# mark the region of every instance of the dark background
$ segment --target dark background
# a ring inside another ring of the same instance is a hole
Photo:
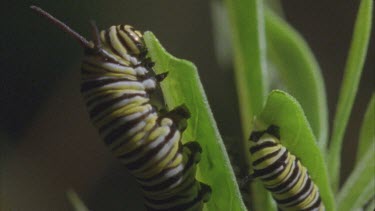
[[[69,37],[43,19],[31,12],[29,5],[34,4],[39,5],[88,38],[91,38],[88,20],[95,19],[100,29],[111,25],[128,23],[143,31],[152,30],[164,46],[172,55],[189,60],[196,64],[222,136],[227,140],[239,140],[241,136],[238,108],[232,71],[219,66],[215,57],[210,5],[209,1],[192,0],[188,1],[103,0],[97,1],[19,1],[3,2],[1,9],[0,69],[1,73],[0,94],[0,151],[1,155],[0,184],[0,205],[6,210],[72,210],[64,194],[67,189],[73,187],[92,210],[136,210],[142,208],[140,195],[133,180],[122,166],[111,156],[97,136],[96,131],[91,126],[79,93],[79,73],[80,59],[83,53],[79,46]],[[339,89],[359,1],[290,0],[282,2],[286,18],[305,38],[314,52],[322,68],[326,86],[329,106],[330,124],[335,110]],[[358,93],[346,135],[343,156],[342,177],[346,178],[353,166],[359,128],[366,105],[374,88],[374,39],[372,39]]]

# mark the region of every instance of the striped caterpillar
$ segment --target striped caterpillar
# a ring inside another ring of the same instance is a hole
[[[321,200],[318,188],[311,179],[306,169],[297,158],[286,149],[280,142],[279,127],[272,125],[266,130],[262,131],[254,131],[250,136],[250,143],[251,163],[253,167],[253,172],[252,177],[259,178],[267,189],[271,192],[273,197],[278,205],[279,209],[286,211],[299,211],[303,210],[314,211],[324,211],[325,208]]]
[[[211,190],[209,186],[196,180],[196,166],[200,159],[201,148],[197,142],[192,142],[182,145],[181,140],[182,134],[186,127],[186,121],[190,114],[183,105],[168,112],[160,113],[150,102],[150,96],[158,87],[158,83],[165,78],[166,74],[155,75],[153,68],[154,63],[147,56],[147,49],[144,42],[142,33],[127,25],[120,25],[112,26],[108,29],[100,31],[92,24],[94,31],[94,41],[89,41],[60,21],[39,7],[31,6],[34,11],[46,18],[77,40],[84,49],[84,55],[81,71],[81,92],[88,109],[92,123],[98,130],[100,135],[110,150],[127,168],[135,177],[142,189],[147,209],[163,211],[172,210],[202,210],[203,204],[209,200]]]

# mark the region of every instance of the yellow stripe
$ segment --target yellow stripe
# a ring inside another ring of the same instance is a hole
[[[122,44],[118,38],[117,31],[118,33],[116,26],[111,26],[109,30],[110,44],[118,53],[124,57],[128,53],[126,49]]]
[[[279,185],[289,178],[290,177],[287,177],[288,174],[291,170],[291,174],[293,170],[291,169],[294,167],[293,163],[295,159],[295,157],[289,154],[289,152],[288,151],[289,156],[288,156],[286,161],[287,165],[284,169],[282,173],[275,178],[274,180],[268,181],[264,181],[264,184],[268,187],[275,187]]]
[[[123,107],[118,108],[120,109],[115,110],[107,115],[102,119],[100,121],[96,121],[95,124],[99,127],[101,127],[107,124],[112,121],[116,118],[121,118],[119,117],[125,118],[129,116],[130,115],[135,114],[141,112],[146,112],[146,110],[150,110],[152,108],[151,105],[148,104],[141,106],[140,105],[141,102],[136,102],[132,103]],[[146,98],[145,101],[147,100]]]
[[[139,147],[143,147],[143,145],[146,140],[143,139],[146,134],[150,132],[151,129],[155,126],[157,118],[157,116],[151,118],[146,122],[147,126],[142,130],[135,135],[132,139],[128,140],[125,141],[128,142],[114,152],[116,156],[120,156],[127,153],[132,151]],[[128,134],[126,132],[125,134],[117,139],[118,140],[123,140],[127,138],[128,136]],[[118,141],[114,141],[112,146],[110,147],[119,145]]]
[[[138,48],[131,38],[123,31],[121,30],[118,31],[119,36],[121,36],[125,41],[128,46],[129,48],[130,46],[130,52],[137,55],[138,54],[140,54],[140,52]]]

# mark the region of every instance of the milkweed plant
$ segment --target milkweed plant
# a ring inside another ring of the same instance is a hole
[[[332,129],[328,129],[327,97],[320,67],[310,48],[298,32],[283,19],[279,12],[260,0],[226,0],[222,3],[217,1],[212,3],[214,28],[222,30],[215,32],[218,48],[220,52],[221,33],[228,29],[233,49],[234,72],[238,95],[239,107],[244,139],[240,148],[243,152],[245,160],[249,161],[247,138],[256,125],[276,125],[280,128],[281,142],[289,151],[301,160],[319,190],[321,198],[327,211],[374,210],[375,206],[375,161],[375,95],[373,94],[365,112],[357,143],[358,147],[354,169],[340,187],[340,163],[343,139],[358,87],[370,39],[373,4],[373,0],[361,0],[358,9],[336,109]],[[202,147],[203,151],[197,174],[199,180],[211,186],[213,191],[210,199],[205,206],[204,210],[244,210],[269,211],[277,209],[270,195],[256,179],[243,185],[235,175],[228,154],[218,130],[198,75],[197,69],[191,62],[173,57],[162,46],[152,32],[145,32],[144,37],[151,59],[156,62],[155,69],[157,74],[168,71],[168,79],[160,83],[167,106],[171,108],[185,104],[192,114],[182,141],[197,140]],[[69,197],[78,210],[86,210],[74,193],[69,193]],[[250,194],[241,194],[244,185],[250,190]],[[223,24],[223,18],[228,17],[228,25]],[[248,161],[246,166],[252,167]]]

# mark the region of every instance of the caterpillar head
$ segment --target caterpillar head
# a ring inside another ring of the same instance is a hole
[[[100,35],[97,39],[96,37],[94,50],[102,50],[102,49],[106,51],[112,55],[117,56],[129,61],[132,59],[128,57],[143,58],[147,52],[146,51],[145,42],[144,44],[143,36],[141,32],[136,30],[130,25],[119,25],[115,26],[111,26],[108,30],[102,30],[99,35],[94,32],[95,37]],[[95,25],[92,26],[95,27]]]

